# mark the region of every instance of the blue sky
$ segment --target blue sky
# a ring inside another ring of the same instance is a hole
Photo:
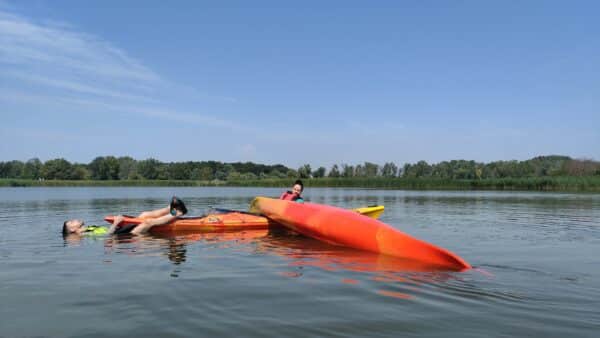
[[[369,161],[381,164],[466,159],[487,162],[497,160],[522,160],[541,155],[559,154],[580,158],[600,159],[600,9],[600,1],[304,1],[295,3],[282,1],[0,1],[0,161],[63,158],[73,162],[88,162],[98,155],[131,156],[139,160],[151,157],[164,161],[210,160],[281,163],[295,168],[307,162],[314,167]]]

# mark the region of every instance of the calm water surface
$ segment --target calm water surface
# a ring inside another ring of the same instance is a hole
[[[422,192],[334,189],[308,189],[306,196],[310,201],[350,208],[374,204],[386,205],[381,220],[414,236],[449,249],[467,260],[477,268],[461,273],[426,270],[410,262],[319,243],[308,238],[277,232],[257,231],[223,234],[191,234],[174,236],[100,237],[65,241],[59,233],[64,219],[83,218],[87,224],[102,224],[104,215],[120,213],[131,214],[164,206],[173,193],[185,200],[191,215],[199,215],[211,206],[245,209],[255,195],[278,196],[281,189],[238,188],[0,188],[0,337],[75,336],[79,337],[130,336],[162,337],[167,336],[304,337],[310,336],[397,337],[597,337],[600,329],[600,194],[509,193],[505,192]]]

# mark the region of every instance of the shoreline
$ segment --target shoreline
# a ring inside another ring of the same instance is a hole
[[[557,177],[540,177],[464,180],[458,180],[423,178],[323,178],[303,179],[307,187],[350,188],[359,188],[397,190],[451,190],[464,191],[468,190],[513,191],[545,191],[600,192],[600,176],[587,176],[581,177],[559,176]],[[226,181],[214,180],[210,181],[188,180],[41,180],[19,179],[0,179],[0,187],[188,187],[273,187],[284,188],[289,186],[295,179],[268,179],[237,181]]]

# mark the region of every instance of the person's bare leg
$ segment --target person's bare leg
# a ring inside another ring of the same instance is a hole
[[[108,234],[113,234],[115,231],[118,225],[122,222],[124,218],[122,215],[119,215],[115,217],[111,226],[108,230]]]
[[[161,217],[169,214],[170,212],[170,208],[168,205],[167,207],[150,211],[145,211],[139,214],[137,218],[146,219],[152,219]]]
[[[154,226],[163,225],[168,223],[178,217],[174,216],[169,213],[157,218],[146,219],[132,230],[131,233],[136,235],[146,233]]]

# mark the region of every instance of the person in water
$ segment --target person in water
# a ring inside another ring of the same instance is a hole
[[[92,225],[86,226],[83,220],[75,219],[64,221],[62,230],[63,236],[74,235],[84,235],[89,234],[93,235],[110,234],[117,234],[130,233],[136,235],[146,233],[154,226],[163,225],[168,223],[174,219],[187,213],[187,209],[182,200],[174,196],[171,200],[170,206],[155,210],[142,212],[137,218],[143,219],[143,223],[119,226],[123,219],[123,215],[116,216],[110,228]]]
[[[287,191],[283,193],[280,197],[280,199],[285,200],[293,201],[301,203],[305,201],[301,195],[303,191],[304,187],[304,186],[301,180],[296,180],[293,186],[291,191]]]

